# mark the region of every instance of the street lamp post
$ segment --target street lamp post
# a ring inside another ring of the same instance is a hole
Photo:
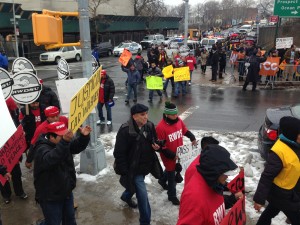
[[[188,31],[188,15],[189,17],[188,13],[189,9],[188,9],[189,7],[188,2],[189,4],[189,0],[183,0],[185,3],[185,16],[184,31],[184,45],[187,45]]]
[[[16,56],[19,57],[18,42],[17,35],[16,26],[16,22],[15,9],[15,5],[14,0],[12,0],[13,6],[13,18],[14,28],[15,42],[16,52]]]

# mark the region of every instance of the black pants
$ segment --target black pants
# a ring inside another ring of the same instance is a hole
[[[272,218],[273,218],[278,215],[279,212],[281,211],[288,217],[292,224],[293,225],[300,225],[300,211],[291,211],[281,210],[275,207],[271,204],[269,204],[263,212],[260,217],[256,225],[270,225],[271,223]]]
[[[18,196],[22,195],[24,192],[22,184],[21,175],[22,175],[20,165],[21,164],[17,163],[11,173],[12,177],[12,181],[15,194]],[[10,198],[12,193],[11,189],[10,184],[9,182],[6,182],[4,186],[0,185],[1,193],[2,197],[5,198],[9,199]]]
[[[219,68],[219,78],[222,78],[222,75],[226,66],[227,65],[220,65]]]
[[[206,71],[206,65],[201,65],[201,69],[204,74]]]
[[[243,86],[243,90],[246,90],[247,87],[249,83],[250,83],[248,79],[247,78]],[[252,80],[252,91],[256,90],[257,82],[255,81],[254,83]]]
[[[212,80],[217,80],[218,66],[216,65],[215,67],[213,64],[212,69]]]

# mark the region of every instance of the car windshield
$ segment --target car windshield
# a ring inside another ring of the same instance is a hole
[[[143,40],[153,40],[153,36],[145,36]]]
[[[296,105],[292,107],[291,106],[292,113],[295,117],[300,118],[300,105]]]
[[[130,43],[123,43],[119,44],[118,48],[126,48],[130,47]]]
[[[208,44],[208,40],[207,39],[203,39],[202,41],[202,45],[207,45]]]
[[[209,40],[209,45],[212,45],[216,43],[216,41],[214,40]]]

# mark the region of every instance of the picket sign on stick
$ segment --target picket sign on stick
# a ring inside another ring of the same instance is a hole
[[[125,49],[124,50],[120,56],[119,58],[119,62],[124,66],[126,66],[131,58],[132,56],[132,54],[129,50]]]
[[[189,67],[186,66],[186,67],[175,68],[174,71],[174,80],[175,82],[182,81],[186,81],[190,80],[190,74]]]
[[[162,90],[163,88],[163,86],[162,77],[154,76],[147,76],[146,79],[146,85],[148,90]]]
[[[170,65],[165,67],[164,67],[162,71],[163,74],[165,79],[167,79],[174,76],[173,72],[173,68],[174,69],[172,65]]]

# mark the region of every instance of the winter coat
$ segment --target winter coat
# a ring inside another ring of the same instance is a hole
[[[201,64],[203,66],[207,64],[207,61],[209,54],[206,50],[206,52],[202,52],[200,56]]]
[[[151,67],[151,63],[155,63],[158,67],[159,60],[158,62],[158,56],[154,54],[153,54],[149,56],[148,61]]]
[[[157,179],[161,177],[163,172],[156,154],[152,147],[153,141],[157,139],[154,124],[148,120],[147,125],[143,126],[143,130],[140,131],[132,117],[129,121],[121,126],[117,134],[115,146],[113,154],[115,158],[115,170],[120,176],[120,183],[128,190],[132,193],[135,193],[134,176],[139,175],[146,175],[150,173]]]
[[[155,76],[157,76],[162,77],[163,75],[161,70],[157,67],[154,68],[150,67],[148,71],[148,75]]]
[[[225,65],[226,67],[226,53],[221,53],[223,52],[219,53],[219,65],[224,67]]]
[[[266,200],[274,206],[282,210],[300,210],[300,178],[294,188],[290,190],[287,190],[279,187],[273,182],[275,177],[280,173],[283,168],[283,164],[281,160],[278,155],[274,151],[270,151],[268,155],[267,164],[266,162],[265,168],[262,174],[255,194],[253,198],[254,201],[259,204],[264,205]],[[290,148],[294,151],[300,160],[300,149],[293,145],[283,140],[280,140],[283,142]]]
[[[218,67],[219,59],[219,55],[218,51],[214,50],[212,50],[211,54],[210,58],[211,56],[211,66],[214,67]]]
[[[55,106],[60,109],[60,104],[57,96],[53,90],[49,87],[48,87],[43,84],[42,90],[40,96],[39,95],[40,108],[43,110],[49,106]]]
[[[128,84],[130,85],[139,83],[140,77],[140,72],[139,74],[138,70],[134,69],[135,70],[128,69],[122,66],[121,69],[122,67],[122,71],[127,73],[128,79]]]
[[[113,100],[113,99],[115,92],[115,86],[113,81],[107,74],[106,77],[104,79],[105,80],[104,83],[104,102],[108,102],[109,100]],[[100,97],[100,87],[99,89],[99,99]],[[102,79],[104,78],[100,78]]]
[[[261,57],[254,55],[252,55],[249,59],[250,66],[248,68],[247,78],[246,78],[248,82],[257,82],[258,78],[259,80],[260,63],[262,63],[266,61],[266,59],[265,57]]]
[[[196,58],[193,56],[187,56],[185,59],[186,63],[189,68],[190,71],[192,71],[196,68],[197,68]]]
[[[62,201],[68,197],[76,186],[76,177],[73,158],[73,154],[77,154],[85,150],[90,140],[90,136],[84,136],[80,134],[77,138],[73,139],[71,142],[67,142],[62,139],[57,145],[51,142],[43,136],[40,137],[35,146],[34,180],[34,184],[36,191],[35,197],[38,202],[43,201]]]
[[[8,68],[8,59],[6,55],[1,53],[0,54],[0,67],[6,69]]]
[[[135,60],[134,58],[134,63],[138,71],[139,69],[139,71],[143,70],[143,58],[140,56],[136,56]]]

